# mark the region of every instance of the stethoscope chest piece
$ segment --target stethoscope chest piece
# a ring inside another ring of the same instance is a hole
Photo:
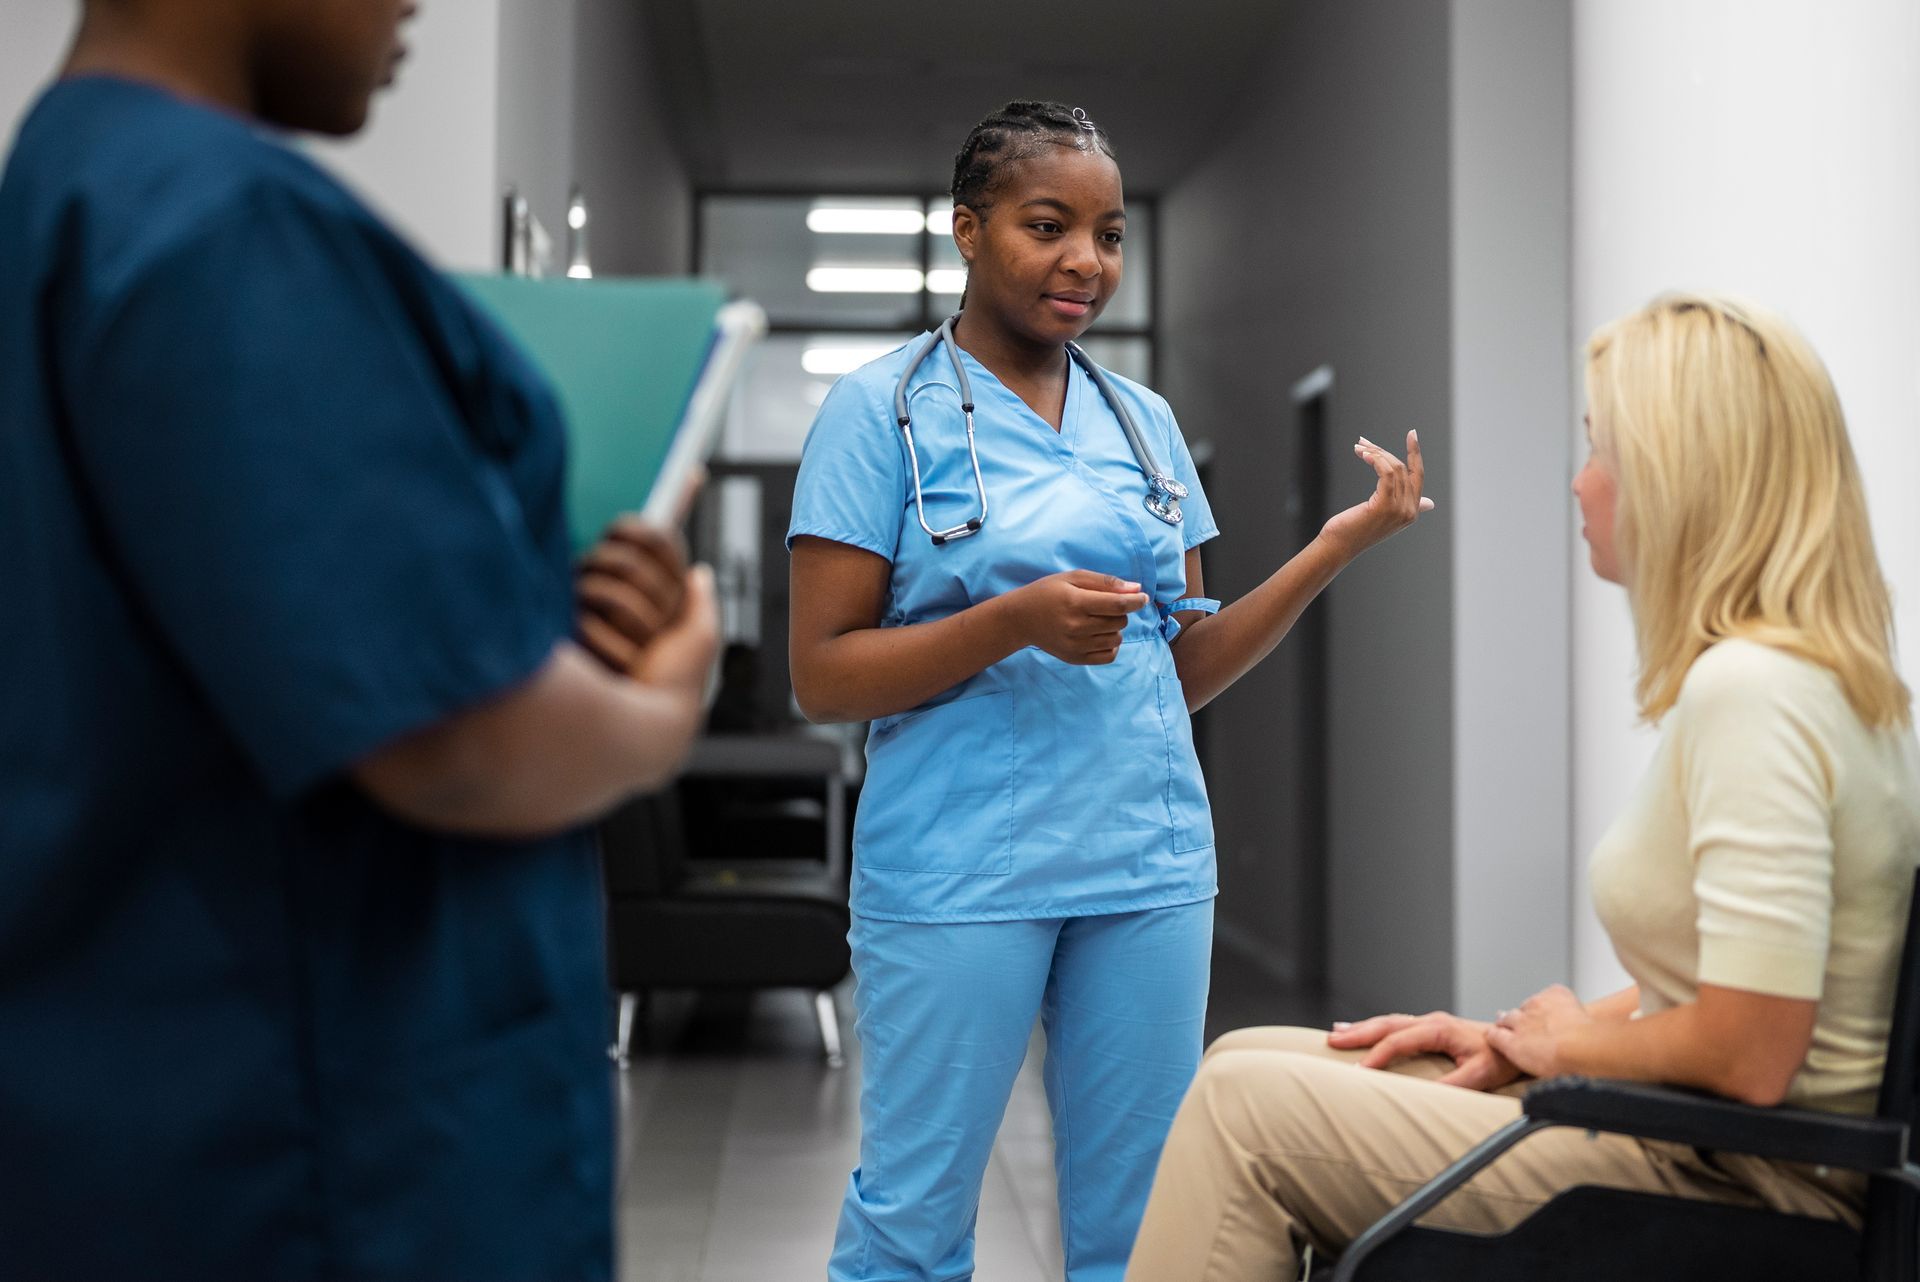
[[[1188,497],[1188,487],[1166,474],[1155,474],[1148,478],[1148,491],[1144,499],[1144,505],[1151,514],[1169,525],[1180,525],[1184,519],[1184,514],[1178,503]]]

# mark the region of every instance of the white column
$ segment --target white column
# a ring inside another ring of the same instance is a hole
[[[1569,975],[1569,783],[1567,442],[1556,428],[1572,417],[1568,355],[1569,263],[1570,15],[1567,0],[1455,0],[1451,26],[1452,430],[1438,444],[1452,452],[1451,488],[1436,496],[1453,531],[1454,1003],[1464,1013],[1483,1017]]]
[[[1574,0],[1574,309],[1576,338],[1668,287],[1705,287],[1742,293],[1788,314],[1824,356],[1837,384],[1864,472],[1881,559],[1894,585],[1904,672],[1920,678],[1920,404],[1920,7],[1911,0]],[[1622,978],[1585,895],[1585,856],[1627,799],[1651,751],[1654,735],[1633,725],[1633,647],[1623,594],[1592,578],[1576,541],[1573,609],[1574,817],[1577,887],[1575,975],[1582,994],[1599,993]]]
[[[0,0],[0,63],[0,159],[8,153],[22,117],[56,73],[67,52],[79,13],[77,4],[51,3],[47,0]]]

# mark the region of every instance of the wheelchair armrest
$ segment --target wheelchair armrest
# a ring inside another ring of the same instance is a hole
[[[1860,1117],[1796,1109],[1755,1107],[1691,1090],[1642,1083],[1571,1076],[1543,1081],[1526,1092],[1523,1106],[1526,1116],[1551,1123],[1762,1157],[1868,1172],[1899,1168],[1907,1159],[1907,1129],[1899,1123],[1878,1117]]]

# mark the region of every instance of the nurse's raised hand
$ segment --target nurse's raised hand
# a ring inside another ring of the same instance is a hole
[[[1409,431],[1406,440],[1407,456],[1404,461],[1363,437],[1354,444],[1355,455],[1374,469],[1377,489],[1367,501],[1350,508],[1326,521],[1319,538],[1349,560],[1413,523],[1422,514],[1434,509],[1434,501],[1423,496],[1424,464],[1416,432]]]
[[[1006,595],[1015,612],[1024,642],[1071,664],[1094,665],[1111,663],[1115,659],[1128,617],[1148,605],[1149,597],[1140,590],[1140,584],[1092,571],[1076,570],[1048,576]]]

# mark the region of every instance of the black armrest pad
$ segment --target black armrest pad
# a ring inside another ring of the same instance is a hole
[[[1862,1171],[1877,1171],[1899,1166],[1906,1159],[1906,1128],[1891,1120],[1782,1108],[1759,1108],[1690,1090],[1626,1081],[1565,1077],[1544,1081],[1529,1089],[1523,1101],[1527,1116],[1569,1126],[1769,1158]]]

